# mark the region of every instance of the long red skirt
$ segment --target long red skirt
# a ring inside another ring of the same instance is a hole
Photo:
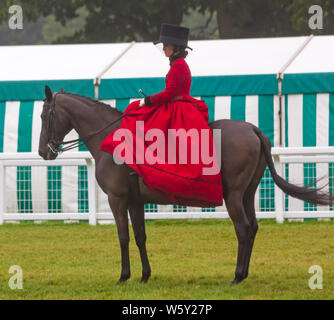
[[[184,100],[158,105],[139,107],[139,100],[131,103],[125,111],[128,115],[122,119],[122,123],[120,127],[107,136],[101,145],[101,150],[114,154],[116,161],[122,160],[136,171],[142,178],[149,188],[163,196],[173,203],[180,205],[202,207],[213,207],[222,205],[223,198],[221,174],[211,130],[208,125],[208,109],[204,101],[188,97]]]

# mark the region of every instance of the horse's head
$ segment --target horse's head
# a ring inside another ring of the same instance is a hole
[[[54,160],[58,155],[59,151],[59,147],[63,140],[66,134],[72,129],[68,117],[66,117],[66,114],[62,108],[56,107],[56,103],[57,93],[52,93],[51,89],[47,85],[45,88],[45,96],[43,108],[41,115],[41,119],[42,123],[40,136],[39,147],[39,155],[45,160]]]

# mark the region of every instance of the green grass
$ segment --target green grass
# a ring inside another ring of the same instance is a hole
[[[130,253],[132,278],[125,283],[116,284],[120,274],[120,252],[116,227],[112,225],[106,226],[91,226],[86,223],[70,225],[59,222],[49,222],[38,225],[31,222],[22,223],[18,225],[8,224],[0,226],[0,299],[334,299],[334,222],[318,222],[314,221],[277,224],[273,221],[259,221],[259,229],[252,256],[249,277],[239,285],[231,287],[230,282],[234,277],[237,249],[237,241],[231,221],[209,220],[161,221],[146,222],[148,240],[147,244],[149,257],[152,269],[152,277],[147,284],[139,283],[141,275],[141,262],[131,229]],[[311,265],[320,265],[323,270],[323,290],[310,290],[307,282],[311,276],[308,272]],[[8,272],[11,265],[20,265],[23,270],[23,290],[11,290],[7,284],[11,276]]]

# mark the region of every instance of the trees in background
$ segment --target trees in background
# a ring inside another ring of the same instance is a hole
[[[191,39],[209,39],[305,35],[312,33],[319,34],[334,34],[334,2],[330,0],[317,0],[317,4],[323,8],[324,18],[324,28],[320,30],[310,30],[308,23],[310,16],[308,12],[309,7],[314,4],[312,0],[169,0],[36,0],[19,0],[1,0],[0,8],[0,44],[29,42],[38,43],[85,43],[139,41],[152,41],[158,37],[161,22],[184,25],[191,28]],[[23,9],[26,28],[20,31],[9,32],[7,23],[9,17],[8,9],[13,4],[20,4]]]
[[[206,10],[217,13],[217,27],[219,31],[219,38],[240,38],[278,36],[290,36],[314,34],[334,34],[334,1],[330,0],[267,0],[199,0],[199,10],[203,12]],[[308,22],[310,17],[309,8],[315,4],[320,5],[323,10],[324,29],[320,30],[310,30]]]

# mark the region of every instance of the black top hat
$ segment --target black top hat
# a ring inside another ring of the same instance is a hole
[[[180,46],[183,46],[189,48],[188,45],[189,28],[184,27],[176,25],[169,24],[163,23],[161,26],[159,40],[155,41],[154,40],[154,44],[160,43],[169,44]]]

